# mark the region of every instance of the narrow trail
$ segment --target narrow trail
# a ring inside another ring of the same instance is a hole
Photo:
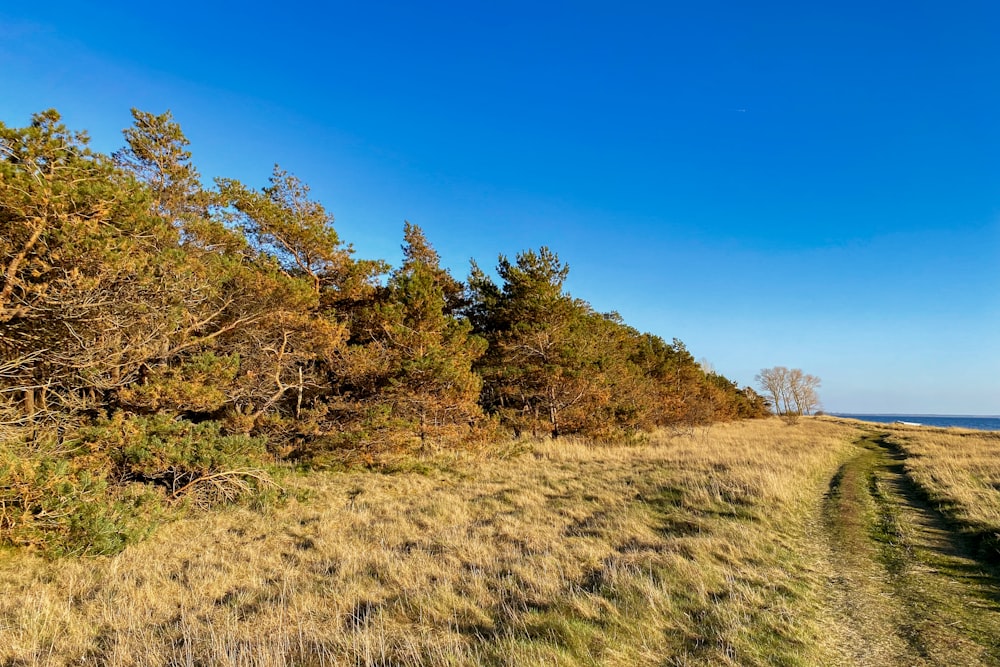
[[[1000,665],[1000,583],[995,572],[974,558],[974,551],[937,510],[926,503],[905,472],[903,456],[890,448],[877,433],[858,440],[858,454],[842,466],[830,483],[825,502],[825,526],[830,549],[828,605],[838,631],[834,638],[843,665],[900,666],[933,665],[949,666]]]

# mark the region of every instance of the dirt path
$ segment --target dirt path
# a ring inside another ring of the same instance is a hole
[[[1000,665],[1000,585],[995,573],[973,558],[973,551],[936,510],[926,504],[907,476],[900,456],[894,452],[874,433],[858,442],[858,455],[843,465],[831,481],[825,504],[825,524],[830,546],[829,607],[839,629],[834,639],[844,665],[901,666],[930,665]]]

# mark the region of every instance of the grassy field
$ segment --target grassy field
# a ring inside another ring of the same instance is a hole
[[[971,454],[959,444],[935,448],[934,458],[926,462],[907,454],[898,444],[900,429],[871,425],[857,442],[856,454],[834,475],[825,501],[829,539],[834,552],[828,608],[833,615],[831,631],[839,632],[840,664],[871,665],[908,667],[938,665],[950,667],[1000,665],[1000,583],[994,559],[989,558],[964,523],[937,501],[912,473],[913,466],[946,470]],[[923,429],[916,438],[925,443],[948,441],[951,431]],[[963,490],[953,485],[950,492],[961,494]]]
[[[885,440],[904,456],[907,473],[921,489],[931,503],[941,508],[944,513],[960,530],[974,540],[983,557],[1000,567],[1000,432],[988,432],[959,429],[930,429],[892,425]]]
[[[391,472],[310,473],[285,479],[298,499],[264,513],[235,509],[174,522],[113,558],[46,560],[10,550],[0,555],[0,665],[813,665],[852,664],[842,653],[851,620],[829,600],[838,557],[831,542],[824,500],[839,469],[857,453],[864,427],[842,421],[805,419],[790,427],[777,419],[721,425],[684,437],[657,436],[643,446],[605,446],[567,439],[518,445],[503,455],[457,454],[410,462]]]

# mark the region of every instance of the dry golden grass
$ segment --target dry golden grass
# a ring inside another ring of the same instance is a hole
[[[906,456],[905,465],[907,473],[935,504],[960,525],[984,540],[984,551],[1000,565],[1000,432],[989,432],[961,429],[942,429],[893,425],[885,430],[889,434],[886,441],[900,449]]]
[[[830,664],[822,610],[823,555],[816,540],[823,490],[858,436],[854,426],[808,418],[790,427],[776,420],[720,425],[691,437],[658,437],[645,446],[611,447],[565,440],[535,443],[508,459],[463,454],[441,457],[389,474],[365,472],[313,473],[288,479],[309,496],[264,514],[235,510],[175,522],[116,557],[48,561],[10,550],[0,556],[0,665],[208,665],[691,665]]]

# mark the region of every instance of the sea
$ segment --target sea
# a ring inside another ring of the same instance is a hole
[[[905,415],[829,413],[836,416],[878,423],[890,423],[900,421],[919,424],[924,426],[943,427],[955,427],[991,431],[1000,431],[1000,416],[972,416],[950,415]]]

